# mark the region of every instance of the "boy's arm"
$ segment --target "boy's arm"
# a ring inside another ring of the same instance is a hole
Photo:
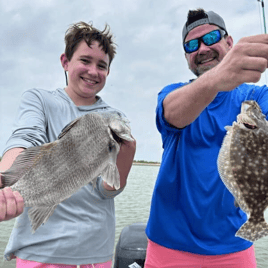
[[[13,192],[9,187],[7,187],[2,190],[0,190],[0,222],[8,220],[18,216],[19,215],[23,212],[23,209],[24,205],[22,196],[17,191]],[[23,148],[15,148],[8,150],[4,155],[1,162],[0,163],[0,187],[2,187],[1,174],[1,172],[3,172],[10,168],[18,155],[25,149]]]
[[[129,173],[132,166],[133,161],[136,149],[136,142],[135,140],[133,141],[124,141],[121,145],[120,150],[117,156],[117,166],[120,176],[120,189],[126,186],[127,178]],[[116,190],[114,187],[110,187],[107,183],[103,181],[103,187],[107,190],[113,191]]]

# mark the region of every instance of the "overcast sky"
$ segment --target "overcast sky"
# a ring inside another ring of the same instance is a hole
[[[101,31],[108,22],[117,44],[117,53],[111,66],[111,70],[105,87],[99,95],[110,105],[124,112],[131,121],[132,132],[137,141],[136,160],[160,161],[162,154],[162,144],[160,135],[155,127],[155,110],[158,92],[166,85],[178,82],[184,82],[195,77],[188,69],[183,50],[181,34],[189,9],[203,8],[207,11],[213,10],[224,18],[228,31],[236,44],[241,37],[263,33],[262,15],[259,2],[255,0],[214,0],[189,0],[185,1],[173,0],[46,0],[32,1],[28,0],[0,0],[0,119],[0,156],[12,130],[12,126],[23,91],[32,88],[40,88],[51,90],[65,87],[65,77],[59,58],[64,49],[64,34],[70,24],[80,21],[93,21],[93,25]],[[265,74],[259,84],[266,84]]]

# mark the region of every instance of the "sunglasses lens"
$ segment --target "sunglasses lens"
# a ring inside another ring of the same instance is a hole
[[[221,34],[219,30],[214,30],[216,31],[213,31],[205,35],[204,35],[202,39],[205,45],[209,46],[214,44],[220,41],[221,39]]]
[[[199,44],[198,45],[198,40],[196,39],[192,40],[190,40],[190,41],[184,44],[184,46],[186,53],[191,53],[197,50],[198,50]]]
[[[190,53],[194,52],[198,50],[200,46],[200,41],[198,40],[202,40],[202,41],[206,46],[210,46],[220,41],[222,37],[222,33],[224,36],[224,33],[219,30],[215,30],[213,31],[208,33],[203,36],[196,39],[191,40],[184,44],[184,48],[186,53]]]

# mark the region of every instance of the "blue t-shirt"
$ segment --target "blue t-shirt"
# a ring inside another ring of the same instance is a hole
[[[182,129],[178,129],[172,126],[165,120],[163,110],[163,100],[170,92],[188,83],[180,83],[167,86],[159,93],[156,119],[157,127],[162,136],[163,150],[162,161],[152,198],[150,215],[146,229],[146,233],[149,239],[158,244],[168,248],[204,255],[215,255],[226,254],[241,251],[250,247],[252,243],[234,235],[247,219],[246,214],[234,205],[234,198],[220,179],[217,167],[217,158],[226,131],[224,127],[233,123],[240,112],[242,102],[250,99],[258,102],[264,114],[268,115],[268,90],[266,86],[260,87],[244,84],[229,92],[219,92],[215,99],[206,107],[194,122]]]

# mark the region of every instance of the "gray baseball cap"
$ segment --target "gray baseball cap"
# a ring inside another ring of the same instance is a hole
[[[219,15],[212,11],[207,11],[209,12],[204,12],[207,14],[207,18],[200,19],[194,22],[187,26],[185,22],[185,24],[183,28],[182,35],[182,36],[183,43],[188,33],[194,28],[200,25],[207,24],[211,24],[216,25],[224,30],[228,35],[224,21]]]

